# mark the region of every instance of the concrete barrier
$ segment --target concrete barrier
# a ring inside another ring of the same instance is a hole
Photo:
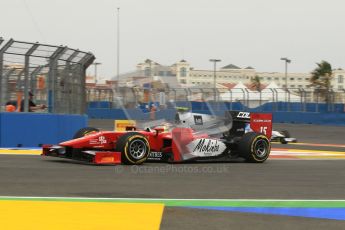
[[[35,147],[44,144],[57,144],[60,142],[71,139],[76,131],[83,127],[87,127],[87,116],[83,115],[63,115],[51,114],[29,113],[0,113],[0,147]]]

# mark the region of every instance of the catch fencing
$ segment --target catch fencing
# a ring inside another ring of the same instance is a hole
[[[47,112],[51,113],[70,114],[84,114],[86,110],[86,95],[85,86],[86,70],[92,63],[95,59],[94,54],[63,46],[57,46],[45,44],[19,41],[11,39],[6,42],[0,37],[0,112],[6,111],[6,104],[11,104],[17,107],[18,111],[22,105],[24,113],[29,111],[29,93],[34,94],[36,103],[47,105]]]
[[[121,87],[117,95],[115,89],[92,89],[92,91],[88,91],[88,102],[89,108],[122,108],[131,109],[140,107],[142,109],[149,106],[154,102],[160,109],[182,107],[193,108],[197,107],[203,110],[207,107],[212,107],[212,110],[237,109],[245,110],[270,111],[291,111],[314,112],[344,112],[343,107],[345,100],[345,90],[337,91],[331,90],[327,92],[323,90],[305,89],[300,88],[282,89],[284,88],[265,89],[261,91],[254,91],[244,88],[225,89],[203,88],[178,88],[156,89],[149,89],[133,87]]]

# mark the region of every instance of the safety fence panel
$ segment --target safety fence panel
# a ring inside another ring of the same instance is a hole
[[[117,94],[115,89],[95,89],[87,90],[88,108],[124,108],[128,109],[141,108],[149,108],[153,104],[157,105],[160,109],[181,107],[190,108],[196,108],[202,110],[207,110],[222,111],[226,109],[235,110],[276,111],[290,111],[313,112],[344,112],[339,106],[345,104],[345,91],[341,90],[337,91],[331,90],[327,92],[313,89],[308,89],[294,88],[290,89],[276,88],[267,88],[261,91],[255,91],[240,88],[226,89],[200,88],[173,88],[159,89],[131,87],[120,87]]]
[[[21,111],[29,112],[29,94],[33,94],[36,104],[45,104],[48,108],[42,112],[69,114],[84,114],[86,110],[86,93],[85,89],[86,69],[91,65],[95,58],[93,54],[70,48],[66,46],[59,46],[37,43],[18,41],[11,39],[6,42],[0,37],[0,112],[6,110],[8,104],[15,106],[17,111]]]

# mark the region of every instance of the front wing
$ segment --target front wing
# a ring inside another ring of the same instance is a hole
[[[68,147],[56,145],[44,145],[42,155],[45,156],[64,158],[82,161],[97,164],[121,164],[121,153],[119,152],[106,151],[96,150],[91,150],[75,149]]]

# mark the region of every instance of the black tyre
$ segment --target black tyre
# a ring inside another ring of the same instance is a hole
[[[145,136],[139,133],[134,132],[130,132],[121,136],[117,141],[115,151],[117,152],[121,152],[121,159],[124,164],[136,165],[141,164],[146,160],[150,151],[150,147],[148,141]]]
[[[270,142],[267,137],[261,134],[253,132],[249,132],[244,135],[239,141],[238,146],[238,151],[241,157],[245,158],[247,162],[260,163],[266,161],[269,156],[271,148]]]
[[[287,144],[288,142],[284,139],[286,138],[290,138],[291,137],[290,133],[286,130],[283,130],[279,132],[283,135],[285,135],[283,136],[285,137],[280,139],[281,144]]]
[[[281,145],[282,144],[287,144],[288,142],[284,139],[286,138],[280,138]]]
[[[91,127],[86,127],[84,128],[83,128],[77,131],[74,136],[73,139],[75,139],[80,138],[93,133],[99,132],[99,129]]]

